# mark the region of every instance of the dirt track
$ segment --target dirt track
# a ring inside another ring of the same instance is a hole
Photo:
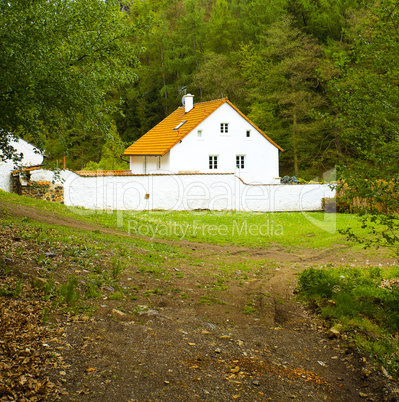
[[[339,340],[327,338],[326,331],[293,296],[297,274],[308,265],[322,265],[356,261],[357,266],[363,264],[367,257],[339,247],[321,252],[311,250],[289,253],[279,247],[265,249],[252,249],[185,242],[164,242],[174,245],[191,258],[182,260],[181,264],[168,267],[171,272],[180,272],[180,277],[172,276],[164,281],[132,267],[124,271],[120,279],[121,288],[134,283],[138,290],[137,299],[111,300],[107,297],[89,301],[96,311],[91,318],[83,315],[70,319],[60,316],[54,318],[57,327],[65,329],[67,347],[62,349],[62,355],[67,365],[65,369],[51,371],[52,382],[60,381],[67,391],[60,398],[65,401],[147,401],[198,400],[221,401],[241,400],[246,401],[325,401],[386,400],[385,379],[378,370],[374,371],[368,359],[364,360]],[[35,208],[3,203],[0,207],[17,220],[26,217],[50,224],[67,226],[88,231],[98,230],[105,234],[119,235],[126,239],[126,234],[51,213],[44,214]],[[239,268],[226,277],[223,273],[223,266],[251,266],[257,267],[244,274]],[[43,246],[18,240],[19,246],[43,253]],[[4,243],[11,234],[4,230],[0,241]],[[24,271],[29,271],[30,261],[25,261]],[[154,288],[161,289],[158,293],[143,291]],[[189,263],[200,259],[201,263]]]

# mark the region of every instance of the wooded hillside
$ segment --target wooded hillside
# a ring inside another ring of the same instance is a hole
[[[127,144],[132,143],[181,104],[181,98],[186,91],[195,95],[194,103],[226,96],[257,125],[285,150],[281,155],[281,175],[294,175],[306,179],[321,175],[348,157],[352,159],[362,157],[358,151],[359,144],[369,144],[368,135],[387,138],[386,131],[397,130],[398,53],[397,4],[392,0],[169,0],[124,1],[121,14],[130,16],[123,21],[130,24],[132,33],[123,37],[132,58],[124,56],[125,78],[128,70],[135,72],[135,79],[108,80],[105,93],[107,104],[101,106],[101,115],[105,114],[109,123],[115,121],[120,138]],[[48,136],[46,146],[53,156],[60,157],[66,154],[69,168],[81,169],[89,162],[99,162],[107,137],[95,122],[88,126],[83,126],[78,118],[68,121],[62,141],[56,136]],[[364,133],[364,138],[353,137],[355,125]],[[360,128],[368,127],[378,120],[376,132]],[[379,110],[379,119],[372,118],[375,110]],[[361,123],[354,122],[354,116],[359,116]]]

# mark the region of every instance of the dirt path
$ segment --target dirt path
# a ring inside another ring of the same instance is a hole
[[[328,339],[325,329],[296,300],[293,293],[298,275],[306,266],[332,264],[344,261],[362,265],[368,257],[359,253],[354,254],[342,247],[324,251],[306,250],[290,253],[277,246],[266,249],[253,249],[231,246],[218,246],[201,243],[162,241],[179,248],[189,259],[182,259],[180,266],[169,266],[170,272],[180,273],[164,281],[158,277],[128,268],[120,279],[120,288],[126,288],[133,281],[138,289],[153,291],[140,294],[137,299],[115,300],[105,297],[91,301],[95,312],[91,317],[80,315],[71,320],[61,316],[55,319],[57,327],[63,329],[65,336],[63,345],[59,348],[66,364],[62,369],[52,369],[50,378],[66,387],[61,401],[193,401],[197,400],[218,401],[326,401],[380,401],[389,400],[385,388],[386,381],[379,371],[372,370],[371,364],[337,339]],[[16,218],[27,217],[42,222],[126,237],[125,233],[48,213],[44,214],[35,208],[3,202],[0,207]]]

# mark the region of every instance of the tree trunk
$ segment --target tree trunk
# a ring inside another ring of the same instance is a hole
[[[167,116],[169,115],[168,110],[168,98],[166,86],[166,77],[164,63],[164,58],[163,47],[161,44],[161,61],[163,80],[164,93],[165,101],[165,115]]]
[[[293,146],[294,166],[294,173],[297,178],[299,173],[298,162],[298,147],[297,128],[297,113],[295,108],[294,107],[293,120],[293,127],[292,131],[293,139],[292,144],[293,142]]]

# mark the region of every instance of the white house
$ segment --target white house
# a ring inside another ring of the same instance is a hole
[[[25,167],[41,165],[43,162],[43,156],[38,149],[29,143],[24,140],[20,138],[16,140],[10,139],[10,145],[15,149],[17,154],[23,154],[22,161],[18,162],[19,166],[25,166]],[[11,193],[12,189],[11,172],[16,169],[13,160],[9,160],[3,161],[0,158],[0,189]]]
[[[189,94],[184,97],[184,106],[180,107],[125,150],[124,155],[130,156],[130,168],[133,174],[176,173],[199,173],[203,174],[218,173],[234,173],[247,183],[260,183],[264,184],[279,183],[279,151],[284,151],[233,105],[227,98],[193,104],[193,95]]]

